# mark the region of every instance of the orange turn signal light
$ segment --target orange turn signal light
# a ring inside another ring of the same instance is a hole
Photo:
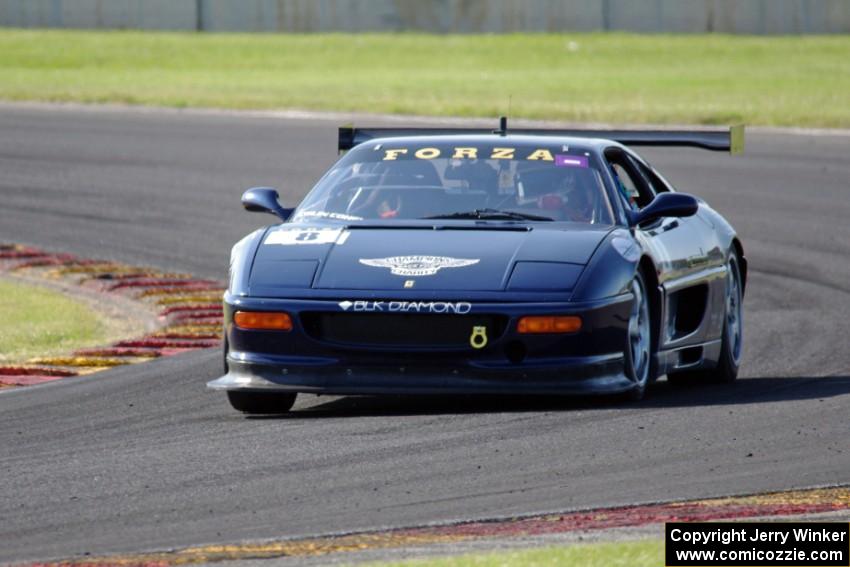
[[[233,321],[237,327],[241,329],[258,330],[267,330],[290,331],[292,328],[292,320],[289,314],[284,312],[258,312],[236,311],[233,316]]]
[[[525,316],[520,319],[517,325],[517,333],[526,334],[561,333],[574,333],[579,331],[582,326],[581,318],[577,316]]]

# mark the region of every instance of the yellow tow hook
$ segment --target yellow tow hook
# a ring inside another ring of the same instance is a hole
[[[488,342],[488,338],[486,332],[487,331],[486,326],[474,326],[470,338],[470,344],[473,348],[478,349],[484,348]]]

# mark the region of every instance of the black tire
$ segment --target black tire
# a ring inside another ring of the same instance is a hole
[[[624,394],[627,400],[638,401],[644,397],[647,385],[654,380],[656,365],[653,354],[654,350],[651,296],[647,289],[643,275],[638,270],[632,284],[632,289],[635,299],[630,316],[628,327],[626,344],[624,348],[624,369],[626,377],[634,383],[633,387]]]
[[[726,384],[734,382],[738,375],[743,344],[743,320],[742,316],[743,284],[741,279],[740,264],[736,253],[733,251],[729,254],[724,325],[721,342],[721,349],[717,365],[713,368],[672,373],[668,375],[668,381],[677,385],[684,385],[692,383],[703,383]]]
[[[229,350],[229,343],[226,335],[223,340],[223,367],[225,375],[229,372],[229,365],[227,359],[228,354]]]
[[[243,413],[251,415],[266,415],[285,414],[293,407],[298,393],[281,392],[260,392],[228,391],[227,396],[230,403],[233,408]]]

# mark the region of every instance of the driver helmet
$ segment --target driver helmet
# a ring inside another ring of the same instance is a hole
[[[517,183],[521,190],[521,195],[518,199],[519,204],[532,204],[540,209],[558,212],[563,219],[588,222],[593,218],[594,207],[592,196],[587,190],[586,185],[581,178],[586,170],[569,167],[557,167],[550,163],[542,164],[521,164],[517,171]]]

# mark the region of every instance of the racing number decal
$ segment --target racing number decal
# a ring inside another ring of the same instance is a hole
[[[296,235],[295,240],[299,242],[305,242],[314,241],[318,239],[319,235],[316,231],[306,231],[305,232],[301,232]]]
[[[478,349],[484,348],[488,342],[488,338],[486,332],[486,326],[474,326],[470,338],[470,344],[473,348]]]
[[[278,229],[268,235],[264,244],[295,245],[326,244],[338,242],[338,239],[344,241],[344,237],[348,234],[341,229]]]

